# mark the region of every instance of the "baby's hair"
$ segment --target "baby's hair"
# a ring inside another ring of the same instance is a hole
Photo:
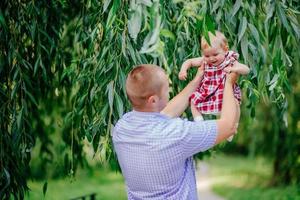
[[[147,64],[142,64],[137,66],[132,70],[130,71],[127,77],[126,84],[126,92],[129,99],[131,103],[134,108],[139,108],[143,107],[150,96],[155,95],[155,94],[160,95],[162,90],[163,82],[159,80],[157,76],[159,72],[165,73],[163,69],[155,65]]]
[[[206,40],[204,36],[201,37],[201,49],[203,50],[211,46],[216,46],[220,45],[220,47],[224,49],[227,48],[228,48],[228,42],[226,38],[223,33],[219,32],[220,31],[215,31],[215,35],[211,32],[207,33],[209,34],[210,44],[212,45],[209,45],[209,44]]]

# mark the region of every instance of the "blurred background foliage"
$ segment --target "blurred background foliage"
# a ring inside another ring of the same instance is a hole
[[[89,166],[87,159],[88,155],[102,163],[108,162],[113,169],[119,169],[112,147],[110,134],[114,123],[126,112],[130,110],[125,91],[125,83],[126,75],[134,65],[145,63],[154,63],[164,68],[168,74],[172,90],[171,97],[176,94],[188,83],[177,79],[180,67],[185,59],[201,55],[199,41],[201,35],[207,37],[208,31],[221,30],[229,40],[230,48],[240,53],[240,61],[251,67],[251,72],[248,76],[239,78],[244,98],[242,106],[242,115],[238,134],[232,143],[224,145],[220,150],[252,156],[261,155],[268,157],[272,163],[272,185],[285,184],[295,184],[300,182],[300,114],[299,101],[300,97],[299,70],[299,53],[300,29],[299,22],[300,6],[297,0],[248,1],[242,0],[229,1],[221,0],[213,1],[209,0],[191,1],[175,0],[171,1],[155,0],[102,0],[69,0],[38,1],[30,0],[16,1],[2,0],[0,4],[0,120],[0,199],[10,198],[23,199],[25,193],[28,189],[27,180],[31,178],[55,178],[67,175],[73,176],[78,166]],[[188,112],[183,116],[190,117]],[[88,150],[83,149],[90,144]],[[190,80],[193,73],[189,73]],[[48,189],[45,183],[44,190]]]

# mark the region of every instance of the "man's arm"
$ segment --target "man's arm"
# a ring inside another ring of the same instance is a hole
[[[233,86],[236,81],[237,77],[237,73],[230,73],[232,74],[228,74],[226,78],[224,91],[223,96],[223,102],[220,119],[216,120],[217,121],[217,125],[218,135],[215,144],[218,144],[232,135],[235,134],[236,130],[236,119],[237,121],[236,116],[238,111],[237,109],[236,102],[234,96],[233,90]]]
[[[186,80],[187,76],[187,72],[190,67],[198,67],[202,65],[203,63],[203,59],[202,57],[198,57],[196,58],[192,58],[185,61],[182,65],[181,69],[179,73],[179,79],[182,80]]]
[[[202,65],[203,66],[199,67],[196,75],[194,79],[177,95],[172,99],[170,100],[166,106],[161,112],[163,114],[168,116],[172,118],[177,117],[178,117],[182,114],[189,104],[189,99],[190,95],[194,92],[199,85],[203,77],[204,71],[204,66]]]

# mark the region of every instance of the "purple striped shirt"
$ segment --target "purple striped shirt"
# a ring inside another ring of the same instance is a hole
[[[159,113],[130,111],[132,112],[127,113],[118,121],[113,130],[113,142],[114,146],[122,172],[126,182],[128,199],[133,200],[155,199],[156,200],[164,199],[173,200],[196,200],[197,198],[195,173],[192,156],[197,153],[211,148],[214,144],[217,134],[217,128],[216,121],[209,121],[193,122],[177,118],[170,118]]]

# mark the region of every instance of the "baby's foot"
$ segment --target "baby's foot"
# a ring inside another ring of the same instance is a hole
[[[200,115],[196,117],[195,116],[194,121],[203,121],[204,120],[202,115]]]

